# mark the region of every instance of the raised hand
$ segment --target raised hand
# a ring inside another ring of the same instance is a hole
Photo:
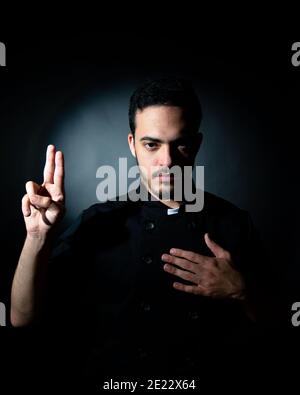
[[[47,148],[46,161],[44,169],[44,180],[42,186],[32,181],[28,181],[26,184],[26,193],[22,200],[22,210],[28,236],[40,238],[44,237],[62,217],[65,211],[64,204],[65,200],[64,187],[64,159],[62,151],[56,151],[54,145],[49,145]]]

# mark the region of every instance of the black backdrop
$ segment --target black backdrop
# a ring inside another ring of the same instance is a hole
[[[207,189],[250,211],[267,249],[278,280],[278,293],[284,308],[278,312],[278,321],[284,316],[286,331],[277,335],[275,342],[289,346],[294,343],[297,329],[291,327],[291,304],[300,299],[299,282],[300,271],[298,265],[299,249],[297,241],[299,214],[297,205],[298,195],[298,129],[297,116],[300,86],[300,69],[291,64],[291,44],[300,38],[293,36],[285,38],[275,34],[247,32],[221,33],[216,37],[208,32],[139,33],[133,32],[92,31],[88,33],[70,33],[59,36],[1,37],[7,48],[7,66],[0,68],[0,116],[2,179],[1,198],[1,234],[0,299],[9,309],[9,295],[12,278],[25,234],[20,205],[26,180],[41,180],[45,149],[48,143],[54,143],[66,153],[68,214],[60,228],[65,228],[83,208],[96,201],[95,190],[98,182],[95,175],[97,167],[103,164],[116,164],[119,157],[127,157],[132,164],[126,141],[128,131],[127,110],[129,95],[136,85],[146,78],[168,73],[186,76],[193,81],[202,103],[204,116],[202,127],[204,142],[196,162],[205,165],[205,184]],[[7,372],[15,369],[15,358],[19,360],[18,367],[25,361],[18,350],[25,337],[10,327],[7,316],[7,328],[1,328]]]

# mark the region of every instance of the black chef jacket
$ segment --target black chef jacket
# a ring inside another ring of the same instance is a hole
[[[104,373],[110,374],[144,372],[191,372],[209,351],[213,352],[225,344],[242,344],[252,325],[241,302],[236,300],[217,300],[175,290],[172,285],[174,281],[184,281],[164,271],[161,256],[173,247],[196,252],[208,256],[214,256],[204,242],[204,234],[208,232],[213,240],[231,253],[236,267],[244,276],[247,286],[251,287],[261,275],[260,245],[248,213],[212,194],[205,192],[203,210],[199,212],[186,212],[184,203],[176,214],[168,215],[168,207],[158,201],[110,201],[93,205],[83,212],[77,220],[62,236],[53,252],[49,268],[48,297],[45,312],[46,322],[62,331],[66,328],[72,351],[79,349],[79,344],[84,344],[85,356],[79,355],[85,365],[86,374],[96,377]]]

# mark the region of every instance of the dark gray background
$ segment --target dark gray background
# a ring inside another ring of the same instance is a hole
[[[10,286],[25,235],[25,231],[21,210],[21,198],[25,192],[24,185],[27,180],[41,182],[46,146],[51,142],[66,153],[66,171],[67,215],[61,226],[62,231],[85,208],[96,201],[96,169],[103,164],[116,164],[119,157],[128,157],[133,165],[127,144],[128,123],[127,114],[129,96],[134,88],[146,78],[168,73],[189,77],[193,81],[203,106],[203,121],[201,129],[205,137],[196,163],[205,166],[205,181],[206,189],[227,199],[250,212],[268,252],[278,280],[278,295],[285,309],[278,311],[278,318],[285,316],[287,328],[295,332],[299,328],[290,328],[291,304],[300,299],[298,224],[299,220],[298,199],[298,123],[297,119],[300,85],[300,69],[291,65],[291,45],[300,38],[292,35],[286,38],[267,29],[260,33],[252,26],[250,30],[229,32],[225,30],[188,31],[179,27],[162,33],[150,31],[114,32],[110,31],[43,35],[37,33],[26,36],[20,34],[16,39],[4,34],[0,39],[7,45],[7,68],[0,68],[0,117],[1,149],[1,222],[0,235],[2,255],[0,269],[0,300],[9,306]],[[31,350],[26,333],[21,336],[10,328],[2,328],[6,334],[1,345],[1,351],[6,350],[5,366],[8,372],[21,371],[27,363]],[[288,334],[274,340],[276,350],[279,342],[292,344]]]

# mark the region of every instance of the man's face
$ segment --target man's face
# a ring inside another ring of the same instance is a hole
[[[180,107],[161,105],[147,107],[141,111],[137,111],[135,120],[136,128],[134,138],[131,132],[128,136],[128,140],[131,152],[135,156],[140,169],[141,179],[151,193],[155,196],[163,199],[163,196],[169,196],[172,200],[172,195],[176,178],[172,174],[168,174],[169,170],[172,166],[179,166],[182,170],[183,175],[183,166],[193,166],[196,155],[201,143],[201,134],[196,134],[191,132],[183,115],[183,111]]]

